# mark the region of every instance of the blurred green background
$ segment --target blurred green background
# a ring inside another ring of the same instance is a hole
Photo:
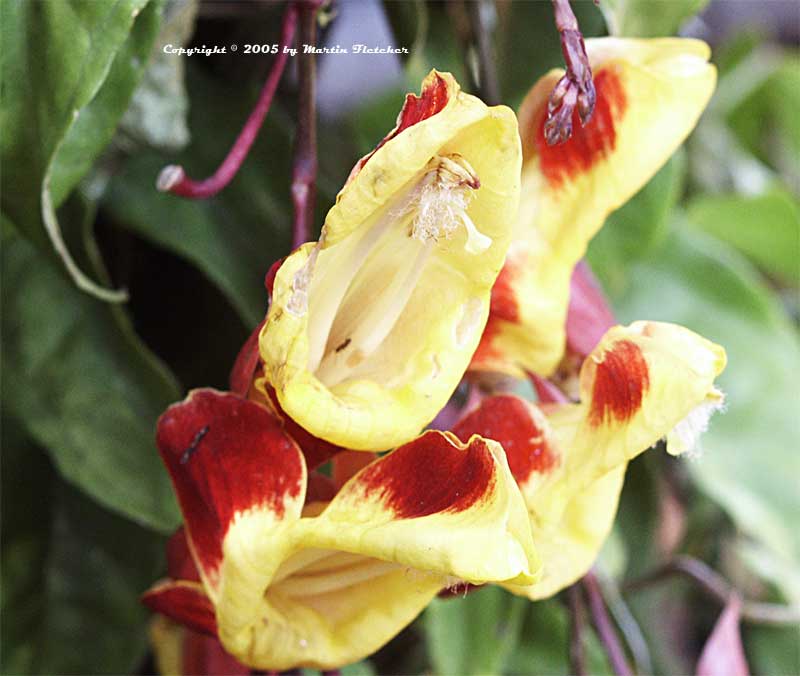
[[[226,153],[253,104],[271,64],[271,56],[234,54],[190,58],[162,53],[163,44],[215,45],[278,42],[281,3],[120,0],[114,3],[6,0],[2,5],[2,672],[7,673],[148,673],[147,614],[137,597],[165,571],[164,540],[179,524],[179,512],[153,443],[155,419],[166,406],[196,385],[223,388],[238,348],[266,310],[263,276],[273,261],[289,251],[291,219],[290,182],[296,76],[291,65],[252,152],[230,187],[212,199],[195,203],[155,192],[154,180],[165,163],[182,163],[193,176],[209,175]],[[750,598],[800,604],[800,360],[797,326],[800,315],[800,57],[797,46],[800,11],[795,3],[603,0],[574,3],[584,35],[695,35],[710,41],[720,76],[717,92],[691,139],[635,198],[611,217],[590,248],[589,259],[622,322],[648,318],[678,322],[727,347],[730,363],[720,383],[728,396],[728,412],[713,421],[700,457],[685,461],[650,452],[631,465],[615,530],[601,557],[600,568],[618,620],[647,648],[638,652],[640,670],[662,673],[689,673],[721,609],[687,582],[674,581],[633,594],[620,594],[620,585],[680,551],[709,562]],[[406,2],[341,2],[330,12],[319,43],[334,44],[376,31],[412,52],[401,62],[394,56],[371,61],[366,73],[332,55],[318,62],[320,114],[317,226],[354,163],[391,129],[406,90],[416,91],[428,69],[451,70],[467,89],[475,52],[465,43],[461,3]],[[532,604],[494,588],[436,602],[390,645],[346,673],[568,674],[568,616],[563,598]],[[549,2],[503,2],[489,6],[502,101],[515,107],[538,76],[562,62]],[[761,674],[800,674],[798,628],[745,624],[742,629],[750,669]],[[46,235],[57,228],[77,267],[100,285],[129,290],[127,304],[104,303],[76,288]],[[609,672],[595,639],[588,645],[592,673]]]

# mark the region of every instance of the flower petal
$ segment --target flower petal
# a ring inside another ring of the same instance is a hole
[[[725,366],[724,349],[679,326],[653,322],[637,322],[628,327],[617,326],[608,331],[583,365],[580,382],[581,402],[535,406],[509,394],[487,398],[453,430],[462,438],[475,433],[495,440],[505,447],[513,473],[520,484],[530,516],[534,540],[544,565],[542,580],[530,586],[506,585],[515,592],[536,599],[548,597],[578,579],[590,568],[612,526],[627,462],[666,436],[668,447],[681,451],[688,450],[687,434],[680,431],[695,414],[720,407],[722,396],[713,383]]]
[[[572,137],[562,145],[548,147],[543,134],[548,98],[562,71],[552,71],[538,82],[524,100],[519,115],[524,157],[520,209],[509,259],[519,272],[514,276],[511,290],[518,306],[517,319],[491,318],[489,324],[494,332],[494,350],[505,355],[499,366],[514,376],[525,370],[548,376],[557,366],[563,354],[570,279],[573,269],[609,213],[627,201],[661,167],[694,127],[714,88],[717,71],[708,62],[709,48],[701,41],[671,38],[647,40],[603,38],[586,41],[587,53],[595,75],[597,102],[594,116],[585,127],[575,120]],[[473,368],[486,370],[477,362]]]
[[[206,676],[250,676],[251,670],[226,652],[217,638],[196,632],[174,622],[163,616],[155,616],[150,624],[149,633],[158,673],[164,676],[193,676],[199,674]]]
[[[475,583],[504,580],[531,581],[537,577],[539,564],[531,540],[524,503],[506,463],[505,454],[497,443],[474,436],[464,445],[449,433],[431,431],[372,463],[347,483],[309,529],[306,542],[317,546],[355,552],[427,571],[441,580],[453,577]]]
[[[567,349],[569,353],[576,355],[583,359],[593,350],[608,330],[616,324],[616,320],[599,284],[585,261],[581,261],[575,266],[570,283],[570,293],[566,325]]]
[[[450,74],[433,72],[425,82],[421,97],[408,99],[397,128],[350,179],[327,216],[320,241],[300,247],[282,265],[276,277],[273,302],[259,342],[265,375],[258,387],[274,386],[281,408],[312,435],[353,450],[384,450],[409,441],[437,414],[457,386],[476,347],[488,313],[490,290],[505,257],[518,196],[520,151],[515,116],[505,107],[489,108],[477,99],[461,92]]]
[[[157,443],[163,460],[171,476],[184,517],[189,544],[208,593],[214,598],[223,559],[223,543],[232,527],[242,528],[257,522],[265,529],[289,516],[299,517],[304,498],[306,472],[301,453],[294,442],[283,430],[282,424],[263,407],[234,395],[208,390],[194,390],[185,401],[170,407],[158,421]]]
[[[206,595],[200,583],[185,581],[168,581],[155,585],[142,596],[142,603],[153,611],[166,616],[199,632],[212,636],[217,636],[217,626],[212,602]]]
[[[221,587],[225,590],[217,606],[220,636],[226,648],[243,661],[259,668],[286,669],[301,666],[330,669],[361,658],[377,649],[409,623],[441,589],[456,580],[529,582],[535,580],[538,564],[533,551],[525,506],[498,445],[475,437],[466,446],[447,433],[431,432],[370,464],[347,482],[329,504],[308,503],[302,517],[276,537],[263,532],[246,557],[226,541]]]
[[[239,395],[245,397],[249,391],[260,362],[260,358],[258,346],[258,338],[265,322],[263,320],[253,331],[243,345],[238,354],[229,376],[229,383],[231,392]]]
[[[453,429],[453,433],[464,442],[476,434],[499,442],[504,449],[511,472],[527,500],[532,498],[541,479],[557,469],[561,463],[561,453],[548,421],[539,408],[516,395],[496,395],[483,400],[479,406],[459,421]]]

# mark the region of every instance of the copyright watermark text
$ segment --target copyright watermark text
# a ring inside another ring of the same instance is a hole
[[[340,45],[321,47],[305,44],[296,48],[285,46],[281,49],[281,45],[275,43],[271,44],[242,44],[242,54],[277,54],[281,51],[290,56],[295,56],[299,53],[328,54],[363,54],[367,55],[390,54],[409,54],[408,47],[369,45],[362,43],[355,43],[348,47],[344,47]],[[190,56],[200,55],[206,56],[235,53],[240,49],[238,44],[219,46],[182,47],[166,44],[162,49],[163,53]]]

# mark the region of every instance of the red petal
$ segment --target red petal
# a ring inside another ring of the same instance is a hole
[[[200,577],[190,551],[184,527],[180,527],[170,538],[167,544],[167,554],[168,574],[170,578],[189,581],[200,582]]]
[[[157,431],[157,442],[162,458],[170,473],[183,514],[188,535],[197,563],[212,579],[222,559],[222,541],[235,515],[250,508],[268,508],[280,516],[284,513],[284,499],[297,497],[304,486],[304,468],[299,450],[294,442],[284,431],[281,423],[264,407],[234,395],[210,390],[195,390],[184,402],[171,406],[160,418]]]
[[[447,434],[434,431],[429,431],[366,468],[358,477],[358,482],[365,487],[367,494],[379,491],[382,502],[400,519],[421,517],[443,512],[458,512],[466,510],[492,492],[494,480],[494,461],[491,451],[483,440],[477,438],[463,448]]]
[[[397,135],[404,130],[440,112],[448,102],[448,89],[446,81],[437,73],[432,81],[424,88],[419,97],[411,93],[407,94],[403,108],[398,119],[398,124],[392,134],[384,139],[383,143]]]
[[[514,323],[519,322],[519,307],[514,282],[519,272],[520,261],[514,259],[513,255],[509,255],[494,284],[491,292],[490,313],[479,344],[472,358],[471,368],[481,370],[482,366],[490,370],[494,361],[504,358],[501,348],[495,344],[495,340],[501,329],[501,322],[505,321]]]
[[[142,603],[153,611],[164,615],[199,632],[216,637],[217,629],[215,614],[212,603],[203,592],[201,586],[197,583],[178,581],[171,581],[157,585],[145,593],[142,597]]]
[[[183,675],[188,676],[193,675],[216,676],[247,676],[251,675],[251,669],[241,663],[225,651],[218,639],[194,632],[188,631],[185,636],[183,650]]]
[[[648,365],[638,345],[630,340],[618,340],[603,356],[603,361],[596,364],[595,380],[593,385],[592,404],[588,419],[591,424],[597,426],[613,418],[620,422],[625,422],[631,419],[640,408],[644,394],[650,386]]]
[[[317,472],[308,475],[308,483],[306,493],[306,504],[313,502],[328,502],[333,499],[337,492],[337,486],[331,478]]]
[[[547,473],[558,465],[559,457],[549,442],[547,435],[534,418],[531,404],[520,398],[512,395],[499,395],[484,399],[477,408],[462,419],[453,429],[453,433],[463,441],[467,441],[474,434],[499,442],[505,451],[510,469],[518,483],[524,483],[532,473]]]
[[[494,284],[491,293],[490,312],[492,316],[511,322],[519,322],[519,309],[515,290],[513,284],[518,272],[517,268],[513,261],[507,260],[503,267]]]
[[[546,119],[547,102],[543,102],[541,110],[534,118],[537,130],[535,136],[536,148],[542,172],[551,186],[557,187],[578,174],[589,171],[595,163],[611,152],[616,147],[616,123],[624,114],[627,107],[627,100],[621,79],[616,71],[610,66],[599,70],[595,75],[594,80],[597,93],[596,107],[591,120],[585,127],[580,124],[577,107],[573,114],[571,139],[560,145],[547,146],[543,130]]]
[[[268,386],[268,391],[270,398],[269,404],[273,410],[282,420],[286,431],[298,444],[305,458],[307,468],[309,472],[323,464],[340,452],[346,449],[314,436],[293,420],[281,407],[274,389]]]
[[[697,666],[697,676],[749,676],[749,670],[743,648],[739,627],[741,602],[737,596],[733,596],[726,606],[703,650]]]
[[[264,283],[271,302],[271,298],[273,293],[275,278],[281,266],[286,259],[286,257],[282,257],[274,262],[270,267],[265,277]]]
[[[374,154],[379,149],[386,143],[397,136],[406,129],[440,112],[447,105],[449,98],[449,93],[447,83],[437,72],[432,80],[423,86],[420,96],[411,93],[407,94],[403,107],[398,117],[396,126],[385,138],[380,141],[373,151],[366,155],[355,165],[348,178],[348,183],[352,180]]]
[[[260,359],[258,340],[260,332],[263,327],[266,320],[263,320],[254,330],[243,345],[238,354],[229,376],[229,384],[232,392],[243,397],[247,395],[259,365]]]
[[[266,320],[262,320],[245,342],[238,354],[233,367],[229,376],[229,383],[231,391],[242,396],[246,396],[257,370],[260,359],[258,341],[258,337]],[[275,277],[286,257],[277,260],[270,267],[264,281],[269,297],[271,303]]]
[[[345,451],[336,455],[332,462],[332,471],[333,481],[336,488],[340,488],[353,476],[376,459],[378,457],[375,453],[359,451]]]
[[[595,348],[606,331],[617,323],[597,280],[586,263],[582,260],[574,269],[570,286],[570,296],[566,326],[568,350],[584,359]]]

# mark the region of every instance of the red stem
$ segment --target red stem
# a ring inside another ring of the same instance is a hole
[[[587,594],[590,612],[598,637],[603,645],[614,673],[618,676],[634,676],[627,662],[624,651],[607,610],[600,585],[594,573],[590,571],[582,579],[582,583]]]
[[[156,185],[158,190],[193,199],[204,199],[212,196],[224,189],[237,173],[257,136],[269,109],[288,58],[287,48],[293,40],[297,22],[297,8],[293,2],[288,5],[283,21],[279,50],[267,79],[254,108],[228,154],[215,173],[207,179],[196,181],[187,176],[181,165],[170,165],[164,168],[159,175]]]
[[[299,66],[298,109],[291,191],[294,208],[292,250],[311,239],[311,228],[313,221],[316,192],[317,159],[315,90],[315,57],[313,53],[301,52]],[[302,45],[316,45],[316,15],[320,2],[305,2],[300,7],[300,22],[299,37]]]

